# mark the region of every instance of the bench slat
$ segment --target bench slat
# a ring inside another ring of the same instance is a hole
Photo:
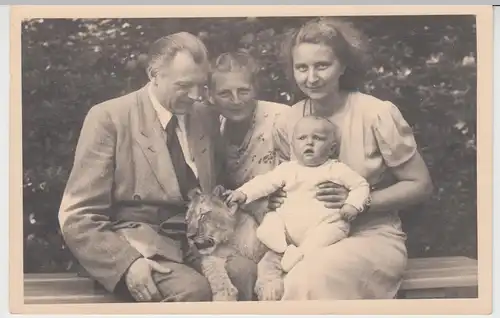
[[[103,288],[92,285],[94,283],[89,280],[90,286],[77,286],[72,287],[68,284],[64,285],[57,285],[53,284],[49,286],[45,286],[41,287],[36,285],[26,284],[24,290],[25,294],[35,296],[42,296],[47,295],[49,291],[51,295],[55,295],[59,296],[71,294],[107,294],[108,292]]]
[[[87,277],[81,277],[75,272],[63,272],[59,273],[25,273],[24,276],[25,279],[35,281],[56,280],[72,279],[75,280],[87,280]]]
[[[449,276],[453,277],[468,276],[470,275],[477,276],[477,267],[464,267],[462,268],[437,268],[439,269],[431,268],[428,269],[410,270],[404,273],[404,279],[417,278],[422,278],[422,277],[435,279],[439,280],[442,277],[449,277]]]
[[[435,278],[417,278],[404,280],[400,288],[401,290],[422,289],[443,288],[464,287],[468,287],[477,286],[478,282],[477,279],[477,275],[467,275],[469,276],[451,277],[443,277],[438,280]]]
[[[408,260],[408,265],[407,263],[408,270],[412,270],[424,268],[448,268],[468,266],[477,266],[477,261],[469,258],[463,257],[434,257],[432,258],[426,258],[412,259]]]
[[[120,302],[116,297],[110,294],[79,294],[77,295],[67,295],[47,296],[33,296],[25,297],[24,302],[26,304],[60,304],[67,303],[65,304],[88,303],[116,303]]]

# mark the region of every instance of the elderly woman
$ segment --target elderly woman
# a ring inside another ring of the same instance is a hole
[[[257,99],[257,87],[256,79],[259,69],[258,64],[250,55],[244,52],[226,52],[217,57],[213,62],[209,84],[209,101],[221,114],[222,151],[225,156],[224,169],[225,187],[235,189],[255,176],[272,170],[277,164],[272,136],[273,127],[278,118],[291,109],[288,105],[281,104]],[[267,210],[267,199],[262,199],[243,207],[260,221]]]
[[[367,179],[371,186],[370,200],[352,223],[351,232],[348,238],[314,253],[309,254],[285,276],[283,300],[352,299],[376,299],[393,298],[397,293],[407,262],[406,238],[397,211],[427,198],[432,188],[429,172],[419,152],[411,129],[396,106],[389,101],[384,101],[357,91],[360,80],[366,69],[366,50],[363,35],[349,24],[329,18],[311,20],[290,36],[283,51],[286,55],[290,74],[298,87],[307,97],[293,105],[290,112],[277,123],[274,133],[274,141],[281,160],[293,159],[290,149],[293,125],[302,117],[311,114],[326,117],[335,124],[339,137],[339,159]],[[347,195],[347,191],[331,183],[322,185],[323,191],[319,199],[332,208],[341,207]],[[270,201],[270,205],[276,207],[282,202],[283,192]]]

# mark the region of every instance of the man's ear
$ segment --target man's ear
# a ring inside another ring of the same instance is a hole
[[[212,192],[214,196],[221,198],[223,194],[226,190],[224,187],[225,186],[220,185],[216,185],[213,190]]]
[[[192,200],[197,196],[201,194],[201,189],[198,187],[196,187],[194,188],[190,190],[189,189],[188,196],[189,200]]]
[[[146,75],[147,75],[149,80],[153,83],[156,81],[155,78],[153,70],[151,66],[147,66],[146,69]]]

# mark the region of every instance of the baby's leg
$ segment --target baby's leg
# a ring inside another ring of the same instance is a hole
[[[304,239],[298,247],[290,245],[286,250],[281,261],[282,268],[285,272],[289,272],[300,260],[302,260],[305,254],[320,248],[331,245],[347,237],[349,230],[349,224],[343,220],[339,220],[334,222],[325,221],[314,227],[309,230],[304,237]]]
[[[289,272],[298,262],[302,260],[304,255],[301,249],[297,247],[294,245],[289,245],[282,257],[281,262],[281,267],[284,272]]]
[[[328,246],[334,244],[343,239],[347,237],[350,229],[350,224],[343,220],[337,220],[333,222],[326,220],[309,230],[304,237],[304,239],[299,246],[303,253],[307,253],[311,251],[319,248]]]
[[[285,226],[283,221],[277,212],[268,212],[264,217],[263,221],[257,229],[256,234],[259,240],[270,249],[278,253],[284,253],[287,247],[287,244],[285,230]]]

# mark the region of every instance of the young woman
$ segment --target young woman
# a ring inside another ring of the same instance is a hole
[[[349,24],[329,18],[322,18],[309,21],[290,36],[284,48],[291,77],[307,98],[293,105],[290,112],[279,120],[274,131],[274,141],[282,161],[291,159],[290,146],[293,125],[303,116],[311,114],[326,117],[335,124],[340,141],[339,159],[367,179],[371,186],[370,200],[352,223],[349,237],[315,253],[309,254],[285,276],[283,300],[338,299],[360,299],[393,298],[397,292],[407,263],[406,236],[401,227],[398,210],[426,199],[432,190],[432,185],[428,170],[419,152],[411,129],[394,104],[357,91],[362,76],[366,70],[366,50],[363,35]],[[325,183],[318,199],[331,207],[341,207],[347,195],[347,191],[331,183]],[[269,201],[272,207],[279,206],[282,200],[283,192]]]

